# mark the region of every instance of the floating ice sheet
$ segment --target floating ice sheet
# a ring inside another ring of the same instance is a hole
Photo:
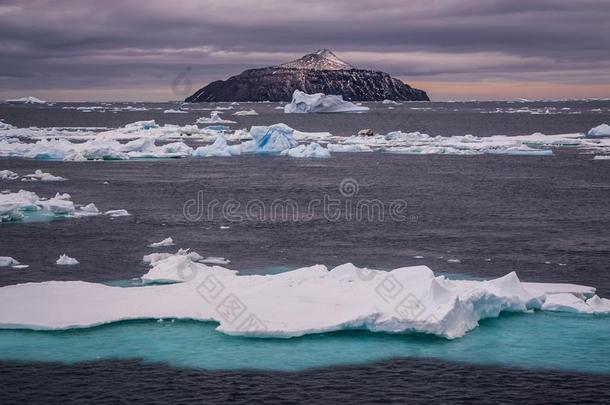
[[[218,266],[209,266],[193,261],[184,250],[176,254],[150,260],[154,267],[141,278],[150,283],[173,283],[143,287],[123,288],[79,281],[32,283],[0,287],[0,328],[52,329],[84,328],[122,320],[179,318],[219,322],[218,330],[227,334],[260,337],[290,337],[348,329],[367,329],[372,331],[393,333],[418,332],[433,334],[450,339],[459,338],[476,327],[481,319],[496,317],[503,311],[524,312],[535,310],[568,311],[592,314],[610,313],[610,300],[597,298],[594,288],[577,285],[521,282],[514,272],[490,281],[454,280],[435,275],[427,266],[403,267],[388,272],[367,269],[345,264],[329,270],[323,264],[272,275],[240,275],[235,271]]]

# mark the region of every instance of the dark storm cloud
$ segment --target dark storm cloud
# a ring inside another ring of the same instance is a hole
[[[188,66],[192,80],[202,83],[236,73],[248,67],[277,63],[322,47],[330,48],[358,66],[384,69],[402,77],[448,80],[544,80],[610,84],[610,15],[608,1],[603,0],[511,0],[362,1],[284,0],[236,1],[99,1],[8,0],[0,3],[0,88],[9,89],[122,87],[130,83],[135,87],[165,84]]]

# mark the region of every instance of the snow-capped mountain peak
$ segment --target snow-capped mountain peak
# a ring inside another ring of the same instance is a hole
[[[312,53],[308,54],[296,60],[283,64],[278,67],[296,69],[321,70],[350,70],[355,68],[339,58],[331,51],[327,49],[322,49]]]

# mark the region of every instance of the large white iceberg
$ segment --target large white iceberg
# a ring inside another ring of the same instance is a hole
[[[322,93],[308,94],[299,90],[295,90],[293,94],[291,103],[284,106],[284,113],[327,113],[350,112],[364,112],[369,110],[369,107],[359,106],[348,101],[345,101],[341,95],[326,95]]]
[[[528,312],[535,310],[570,311],[593,314],[610,313],[610,300],[596,297],[594,288],[568,284],[522,283],[514,272],[490,281],[455,280],[435,275],[427,266],[401,267],[389,272],[360,268],[348,263],[329,270],[322,264],[273,275],[240,275],[235,271],[217,266],[209,266],[193,261],[186,253],[160,258],[143,278],[149,283],[174,283],[170,284],[124,288],[80,281],[32,283],[0,287],[0,328],[53,329],[84,328],[123,320],[177,318],[219,322],[218,330],[227,334],[263,337],[290,337],[348,329],[367,329],[372,331],[393,333],[416,332],[428,333],[451,339],[458,338],[475,328],[480,320],[497,316],[502,312]]]

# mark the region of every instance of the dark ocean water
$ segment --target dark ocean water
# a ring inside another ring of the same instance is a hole
[[[148,270],[140,258],[152,250],[146,246],[171,235],[179,247],[190,248],[205,256],[222,256],[231,260],[231,268],[260,273],[320,263],[330,266],[347,262],[380,269],[424,263],[435,271],[477,277],[497,277],[515,270],[523,281],[569,282],[596,286],[600,296],[610,297],[610,164],[569,148],[548,157],[484,156],[411,156],[376,153],[336,154],[327,161],[255,156],[225,158],[107,162],[62,162],[0,159],[0,168],[27,174],[39,169],[70,179],[60,183],[24,183],[0,181],[0,190],[25,188],[44,197],[67,191],[77,203],[94,202],[100,210],[125,208],[134,216],[111,219],[103,217],[0,226],[0,256],[11,256],[30,266],[27,270],[0,271],[0,286],[31,281],[64,280],[109,281],[137,278]],[[607,376],[467,365],[421,359],[405,359],[351,367],[332,367],[295,373],[182,370],[161,364],[103,361],[72,365],[0,362],[0,403],[46,402],[111,403],[132,401],[153,402],[262,402],[266,403],[411,402],[517,402],[540,403],[608,401],[610,382]],[[391,110],[377,104],[371,113],[355,115],[285,115],[272,104],[241,105],[259,111],[259,116],[236,118],[239,127],[284,122],[297,129],[347,135],[368,126],[382,133],[391,130],[420,131],[435,135],[476,135],[583,132],[610,119],[610,101],[598,102],[524,103],[410,103]],[[187,114],[162,114],[170,105],[147,105],[161,110],[113,113],[66,111],[59,104],[53,107],[0,105],[0,119],[17,126],[120,126],[137,120],[154,119],[161,123],[190,124],[210,111],[194,111]],[[244,215],[248,201],[295,201],[299,208],[299,220],[237,219],[216,213],[212,218],[186,219],[183,212],[184,203],[199,196],[203,207],[212,201],[239,201],[238,214]],[[405,220],[358,221],[344,216],[331,221],[318,210],[312,219],[304,217],[309,202],[326,197],[339,200],[377,199],[386,205],[399,198],[407,203]],[[357,181],[359,192],[348,199],[339,193],[340,183],[347,178]],[[487,113],[497,111],[523,108],[552,110],[553,114]],[[54,266],[60,252],[79,259],[80,266]],[[448,258],[460,259],[460,263],[448,263]]]

